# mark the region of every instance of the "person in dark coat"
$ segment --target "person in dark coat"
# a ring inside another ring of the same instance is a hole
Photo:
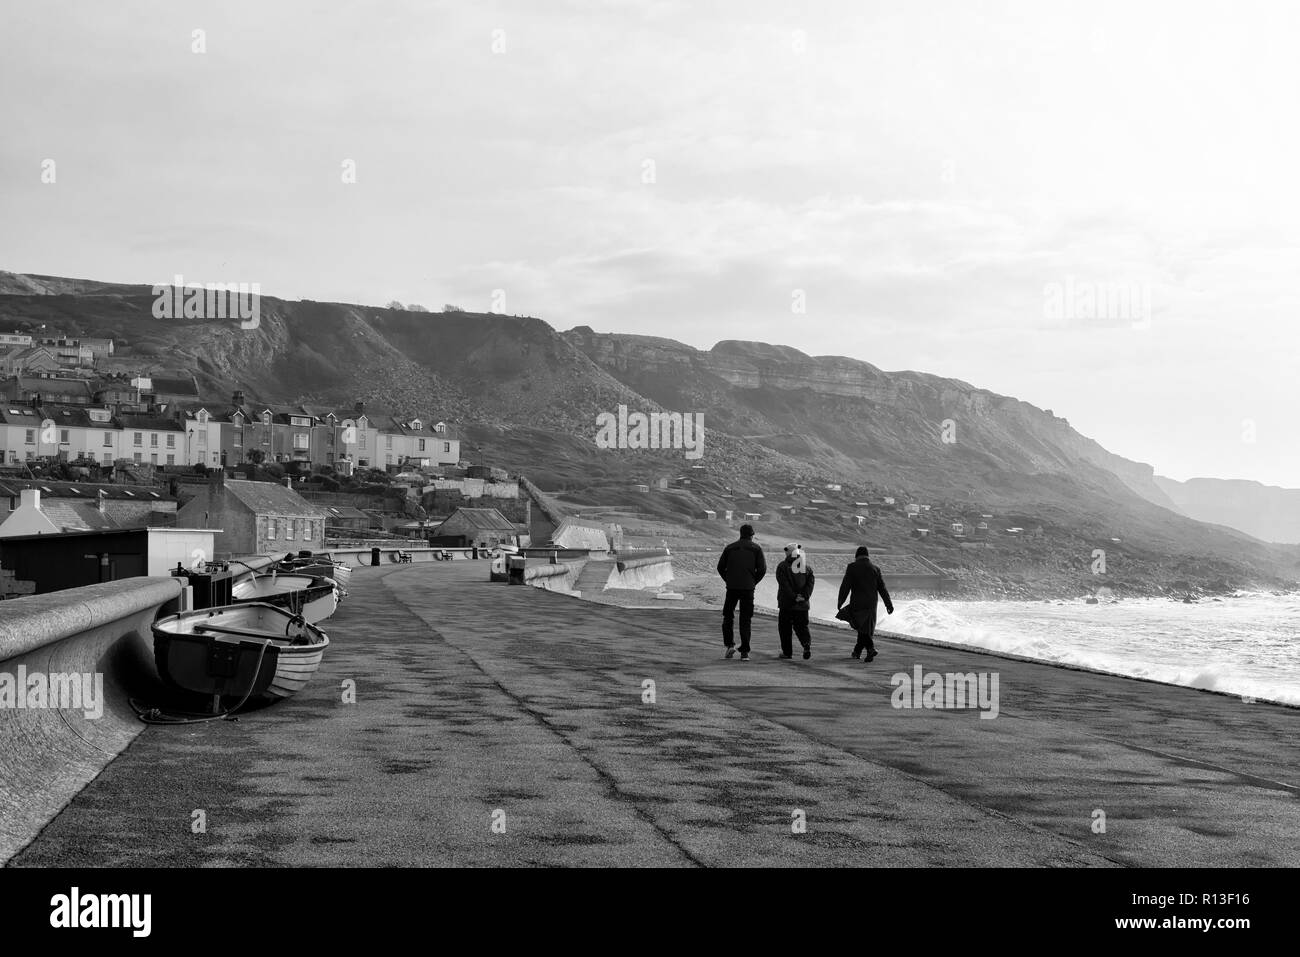
[[[884,602],[888,615],[893,613],[893,605],[879,568],[869,560],[869,551],[864,545],[856,550],[854,562],[848,565],[839,591],[837,606],[841,606],[837,617],[848,622],[858,633],[858,639],[851,657],[859,658],[865,649],[868,663],[877,656],[873,641],[876,622],[878,598]],[[844,608],[845,599],[849,597],[849,604]]]
[[[785,546],[786,557],[778,566],[775,573],[777,583],[778,629],[781,646],[781,659],[792,659],[792,632],[798,635],[805,660],[811,658],[811,637],[809,629],[809,616],[810,600],[816,578],[801,546],[792,543]]]
[[[766,574],[766,562],[761,548],[753,542],[754,529],[750,524],[741,525],[739,540],[728,545],[723,551],[717,566],[718,573],[726,583],[726,593],[723,609],[723,639],[726,650],[725,657],[732,658],[735,653],[733,630],[735,610],[738,604],[740,611],[740,655],[742,661],[749,661],[750,642],[755,588]]]

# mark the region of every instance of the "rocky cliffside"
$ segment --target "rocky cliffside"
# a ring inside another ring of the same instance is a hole
[[[1155,483],[1153,467],[1112,454],[1047,410],[955,380],[914,372],[887,373],[864,361],[834,356],[813,357],[787,346],[727,340],[705,352],[665,338],[595,332],[584,325],[562,336],[617,378],[669,408],[701,407],[724,427],[773,440],[774,448],[815,455],[820,439],[829,464],[851,475],[854,469],[843,459],[893,470],[899,462],[920,460],[929,468],[941,469],[966,453],[966,464],[1030,473],[1074,474],[1082,467],[1100,470],[1149,502],[1173,509],[1173,503]]]
[[[1228,480],[1197,478],[1182,482],[1158,476],[1156,481],[1183,512],[1200,521],[1231,527],[1268,542],[1287,543],[1300,543],[1300,489],[1288,489],[1246,480]]]

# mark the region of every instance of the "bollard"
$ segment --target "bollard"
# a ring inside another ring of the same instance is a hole
[[[522,556],[509,556],[507,560],[508,572],[508,580],[509,584],[525,584],[524,572],[526,564],[526,559]]]
[[[378,547],[371,547],[371,566],[380,566],[380,555],[381,549]]]

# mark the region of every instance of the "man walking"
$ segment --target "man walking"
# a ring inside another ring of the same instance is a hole
[[[845,598],[851,596],[848,607],[840,607],[837,617],[848,622],[859,634],[852,656],[857,660],[866,649],[868,663],[877,656],[873,641],[876,622],[878,596],[884,602],[887,612],[892,615],[894,608],[879,568],[869,560],[869,550],[864,545],[856,550],[854,562],[848,565],[839,591],[837,606],[844,606]]]
[[[735,653],[733,626],[736,607],[740,608],[740,660],[749,661],[750,642],[755,588],[766,574],[766,562],[761,548],[753,542],[754,528],[745,523],[740,529],[740,538],[724,549],[716,567],[727,586],[723,609],[723,639],[726,650],[725,657],[731,659]]]
[[[778,565],[775,575],[777,583],[778,625],[782,659],[792,659],[792,631],[799,636],[805,660],[811,658],[811,637],[809,629],[809,616],[810,600],[816,578],[800,545],[792,543],[785,546],[786,558]]]

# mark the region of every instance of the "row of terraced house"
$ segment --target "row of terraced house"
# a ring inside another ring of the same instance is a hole
[[[110,465],[120,460],[157,466],[176,465],[231,466],[251,462],[329,466],[346,475],[358,468],[435,467],[460,462],[460,439],[453,425],[416,416],[406,418],[366,408],[361,402],[346,410],[312,405],[285,406],[249,402],[237,390],[229,402],[170,402],[143,407],[111,401],[114,397],[97,393],[97,403],[49,401],[44,395],[19,393],[0,399],[0,465],[50,458]],[[54,395],[50,380],[41,381],[47,395]]]

